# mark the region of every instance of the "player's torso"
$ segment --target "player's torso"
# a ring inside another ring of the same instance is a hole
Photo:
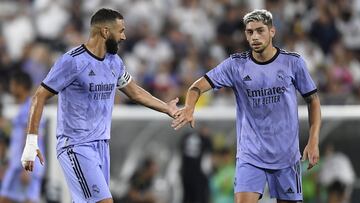
[[[114,65],[111,60],[105,58],[104,61],[100,61],[92,60],[86,62],[82,61],[78,63],[85,67],[80,67],[82,70],[68,88],[72,92],[78,95],[82,95],[81,97],[87,101],[91,103],[103,102],[107,102],[112,103],[115,92],[117,79],[119,74],[119,68]]]
[[[249,106],[255,109],[260,108],[272,108],[277,106],[281,107],[283,105],[288,102],[289,97],[292,97],[296,95],[294,84],[293,82],[295,78],[292,69],[291,64],[281,61],[278,56],[275,60],[267,64],[257,64],[249,59],[246,63],[239,64],[235,64],[238,71],[235,72],[236,76],[235,85],[235,91],[237,91],[240,97],[243,97],[244,102],[248,102]]]
[[[71,143],[78,143],[78,142],[105,139],[109,139],[110,135],[110,125],[113,105],[117,82],[121,69],[119,63],[114,56],[107,55],[103,60],[96,59],[85,52],[80,55],[75,56],[74,60],[76,60],[76,70],[79,71],[72,82],[64,90],[59,93],[59,106],[60,110],[59,115],[58,136],[72,137]]]
[[[296,159],[298,155],[298,122],[296,88],[296,68],[294,65],[297,59],[296,56],[289,56],[279,53],[274,59],[266,63],[259,63],[250,58],[243,57],[238,59],[239,63],[233,63],[235,78],[234,90],[237,95],[237,122],[238,144],[238,156],[244,160],[260,167],[269,168],[279,168],[289,165],[289,160]]]

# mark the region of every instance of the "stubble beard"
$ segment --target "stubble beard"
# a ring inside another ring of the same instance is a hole
[[[262,48],[255,50],[254,48],[253,51],[259,54],[262,54],[270,44],[271,39],[270,35],[269,38],[266,44],[261,47]]]

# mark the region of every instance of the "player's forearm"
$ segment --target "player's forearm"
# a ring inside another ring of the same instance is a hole
[[[204,77],[202,77],[193,83],[190,87],[187,92],[185,103],[185,107],[187,107],[193,109],[194,109],[196,104],[202,93],[203,93],[211,89],[211,87],[208,83]]]
[[[201,91],[198,87],[194,86],[191,86],[187,92],[185,103],[185,107],[189,108],[194,109],[196,104],[198,100],[201,95]]]
[[[51,97],[52,96],[41,87],[36,91],[36,92],[32,99],[31,106],[29,114],[28,122],[28,126],[27,133],[30,134],[38,134],[38,130],[41,118],[45,103],[46,103],[47,99]]]
[[[41,117],[45,102],[40,99],[35,95],[32,100],[29,116],[28,129],[28,134],[38,134],[38,130]]]
[[[145,90],[143,88],[139,87],[137,91],[131,98],[131,99],[140,104],[157,111],[165,113],[168,113],[168,107],[166,103],[155,97]]]
[[[319,137],[321,124],[321,116],[320,101],[317,95],[314,95],[312,99],[308,102],[309,124],[310,129],[309,130],[309,138],[308,143],[311,144],[318,145],[319,141]]]

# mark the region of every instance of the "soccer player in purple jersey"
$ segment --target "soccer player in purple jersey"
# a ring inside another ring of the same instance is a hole
[[[37,145],[37,139],[39,120],[46,101],[55,94],[59,94],[58,105],[57,132],[57,156],[64,173],[74,203],[93,202],[109,203],[113,202],[109,188],[110,168],[109,145],[112,111],[114,102],[115,90],[119,89],[136,102],[160,112],[165,113],[172,117],[177,110],[176,105],[178,98],[166,103],[156,98],[137,85],[126,70],[122,60],[117,54],[119,42],[126,39],[124,21],[123,17],[119,12],[109,9],[99,9],[91,18],[90,38],[86,43],[71,50],[60,57],[56,62],[36,92],[32,100],[29,121],[27,140],[21,160],[24,168],[29,171],[33,171],[36,155],[43,163],[43,159]]]
[[[295,53],[288,52],[273,46],[272,41],[275,34],[275,29],[272,22],[272,14],[265,10],[254,10],[244,16],[245,34],[251,50],[240,54],[234,54],[191,85],[187,93],[185,106],[176,113],[172,126],[177,130],[189,122],[194,128],[194,121],[193,114],[196,103],[201,94],[211,89],[219,89],[223,87],[228,87],[232,89],[236,97],[236,117],[237,140],[236,171],[234,183],[235,203],[257,203],[262,194],[267,181],[271,197],[276,198],[278,203],[297,202],[302,200],[299,142],[299,129],[296,91],[300,92],[307,103],[309,115],[309,139],[303,153],[303,160],[308,159],[309,163],[308,169],[312,168],[319,160],[318,140],[321,123],[320,103],[315,85],[309,74],[305,63],[301,56]]]
[[[10,156],[9,162],[9,166],[6,171],[1,186],[0,199],[0,203],[17,202],[38,202],[40,198],[42,180],[45,172],[45,168],[40,166],[39,160],[35,160],[36,169],[34,173],[30,174],[22,169],[21,163],[18,161],[20,160],[23,147],[25,145],[26,135],[27,119],[30,108],[30,98],[32,86],[32,82],[30,77],[27,73],[19,72],[15,72],[11,78],[10,83],[10,91],[19,105],[19,111],[12,122],[12,131],[10,139],[10,148],[9,152]],[[44,149],[43,140],[44,122],[41,122],[41,126],[39,132],[39,146],[42,150]]]

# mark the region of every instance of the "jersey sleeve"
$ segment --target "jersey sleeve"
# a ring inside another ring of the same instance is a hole
[[[117,88],[120,89],[126,86],[131,82],[132,78],[132,77],[126,70],[126,68],[121,58],[117,56],[117,65],[119,66],[120,70],[119,76],[117,82]]]
[[[317,89],[315,84],[311,77],[306,64],[304,60],[300,57],[297,61],[295,65],[296,66],[295,75],[295,84],[294,84],[297,89],[301,94],[304,97],[310,96],[311,95],[316,92],[317,92]]]
[[[74,81],[78,73],[78,72],[75,60],[70,56],[66,55],[63,55],[62,57],[57,60],[46,77],[43,81],[41,85],[49,91],[55,94],[56,94],[61,91],[70,84]]]
[[[232,70],[231,61],[233,59],[229,58],[225,60],[217,66],[208,72],[207,72],[205,76],[204,76],[210,84],[214,89],[219,89],[223,87],[232,87],[234,83]]]

